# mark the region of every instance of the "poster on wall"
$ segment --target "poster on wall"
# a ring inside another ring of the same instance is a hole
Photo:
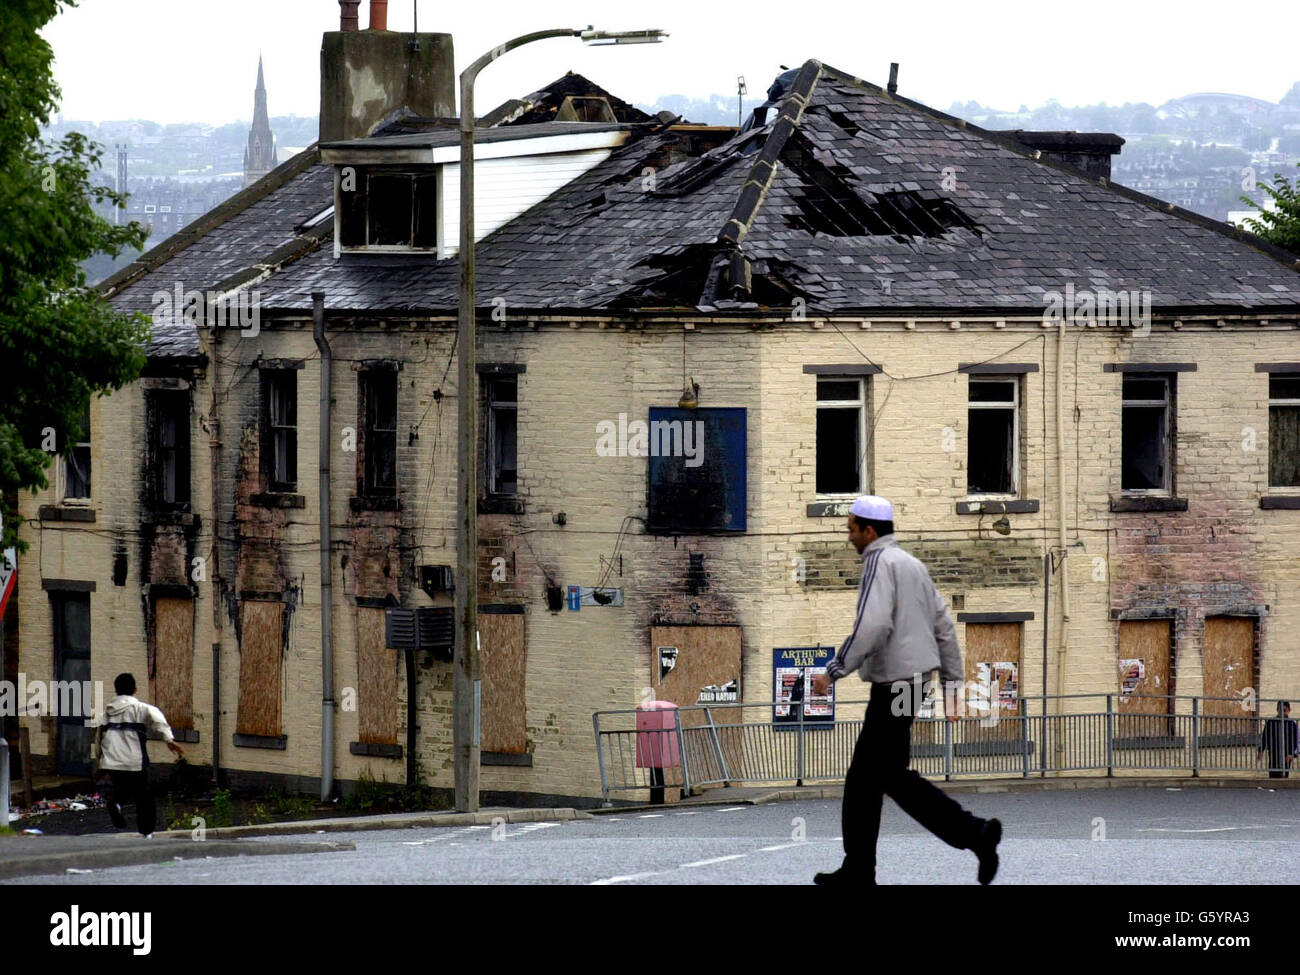
[[[1134,694],[1138,685],[1143,679],[1145,675],[1144,661],[1139,658],[1124,658],[1119,660],[1119,670],[1121,686],[1121,700],[1126,700],[1128,696]]]
[[[773,722],[778,725],[797,723],[799,719],[798,705],[802,703],[804,723],[829,726],[834,720],[834,685],[825,697],[813,693],[813,679],[819,674],[824,674],[829,663],[834,657],[836,648],[827,646],[775,648],[773,652]]]

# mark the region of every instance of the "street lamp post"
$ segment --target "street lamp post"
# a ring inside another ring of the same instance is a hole
[[[455,807],[457,811],[477,811],[479,802],[481,671],[477,632],[477,385],[475,316],[474,133],[473,85],[479,71],[507,52],[530,42],[555,37],[577,37],[592,45],[655,43],[666,37],[666,32],[655,30],[620,32],[597,31],[591,29],[552,29],[525,34],[499,45],[473,62],[460,75],[460,203],[458,336],[458,533],[455,596],[457,627],[453,673]]]

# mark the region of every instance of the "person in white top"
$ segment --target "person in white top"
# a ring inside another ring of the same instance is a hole
[[[134,799],[137,807],[137,828],[142,836],[152,836],[156,823],[156,809],[149,781],[149,764],[146,735],[151,730],[161,734],[169,749],[178,756],[183,755],[183,749],[176,742],[162,710],[135,698],[136,683],[132,673],[122,673],[114,680],[114,689],[117,696],[106,705],[104,714],[97,718],[98,768],[108,773],[111,783],[107,806],[112,821],[119,829],[127,826],[121,803]]]

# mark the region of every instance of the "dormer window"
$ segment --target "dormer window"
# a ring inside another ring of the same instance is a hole
[[[438,193],[436,172],[431,168],[409,170],[389,167],[340,166],[337,171],[336,198],[336,231],[340,250],[384,250],[397,251],[434,250],[437,246],[437,213]]]

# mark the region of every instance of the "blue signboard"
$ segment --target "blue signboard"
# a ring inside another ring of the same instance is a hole
[[[567,597],[568,609],[571,611],[579,611],[581,606],[581,587],[576,585],[567,586]]]
[[[828,646],[774,648],[773,653],[773,722],[779,726],[797,723],[801,707],[805,724],[828,726],[834,721],[834,685],[826,697],[813,694],[812,682],[816,675],[825,673],[827,665],[835,656],[836,648]]]

